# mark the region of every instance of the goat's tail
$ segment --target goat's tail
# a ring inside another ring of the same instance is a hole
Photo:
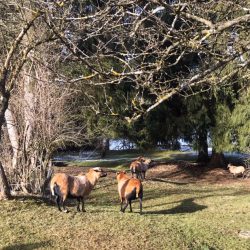
[[[52,185],[50,187],[52,196],[59,195],[60,195],[60,189],[59,185],[55,182],[50,184]]]
[[[55,194],[55,187],[56,183],[51,183],[50,186],[50,190],[53,197]]]

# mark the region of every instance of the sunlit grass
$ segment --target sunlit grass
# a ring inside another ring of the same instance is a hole
[[[70,212],[67,214],[58,212],[55,205],[37,198],[25,198],[21,197],[11,201],[4,201],[0,203],[0,249],[7,249],[182,249],[250,249],[250,240],[240,238],[237,233],[241,230],[250,230],[250,201],[249,190],[239,184],[232,186],[191,184],[179,185],[164,182],[144,181],[144,190],[143,215],[139,215],[139,202],[133,202],[134,213],[119,213],[119,203],[116,182],[114,178],[108,177],[100,182],[92,193],[90,198],[86,203],[86,213],[76,213],[75,200],[68,204]]]
[[[119,212],[119,202],[116,181],[113,173],[106,178],[102,178],[86,203],[86,213],[76,213],[76,201],[70,201],[67,205],[70,211],[68,214],[58,212],[55,204],[37,197],[18,197],[14,200],[0,202],[0,249],[91,249],[164,249],[179,250],[237,249],[241,250],[250,249],[250,239],[239,238],[239,231],[250,231],[250,203],[249,188],[244,185],[244,181],[231,184],[188,184],[181,182],[172,182],[168,179],[162,178],[158,181],[148,180],[143,182],[144,188],[143,215],[139,215],[139,202],[133,202],[133,213],[127,212],[123,214]],[[142,155],[161,161],[185,160],[194,161],[194,157],[184,153],[174,151],[144,152],[111,152],[107,156],[108,161],[102,160],[89,162],[70,162],[71,166],[100,166],[115,169],[127,169],[132,159]]]
[[[128,151],[109,151],[104,159],[97,160],[91,161],[92,160],[84,161],[73,161],[67,162],[68,165],[73,166],[83,166],[94,167],[94,166],[110,168],[119,169],[124,169],[128,168],[131,161],[141,155],[145,156],[157,161],[162,161],[167,162],[172,161],[178,159],[178,160],[195,161],[196,157],[192,154],[178,151],[149,151],[143,152],[136,150],[132,150]]]

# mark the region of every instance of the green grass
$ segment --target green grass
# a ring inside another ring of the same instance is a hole
[[[140,249],[201,250],[225,249],[229,250],[240,249],[238,250],[250,249],[250,239],[239,238],[238,231],[250,231],[250,202],[249,189],[246,185],[234,184],[175,184],[164,180],[158,181],[147,180],[143,182],[144,188],[143,215],[139,215],[139,205],[136,200],[133,204],[133,214],[127,211],[123,214],[119,212],[119,203],[116,180],[111,176],[102,179],[90,196],[85,205],[86,213],[76,213],[76,201],[70,201],[67,205],[70,211],[68,214],[58,212],[55,204],[37,197],[18,197],[12,201],[0,201],[0,249],[6,250],[15,249],[108,249],[129,249],[133,250]],[[111,152],[105,157],[111,161],[96,161],[84,163],[71,162],[70,165],[89,166],[101,166],[115,169],[128,168],[130,160],[138,156],[140,152]],[[143,153],[145,156],[162,161],[183,160],[194,161],[193,157],[184,153],[160,151]]]
[[[167,182],[144,181],[144,190],[143,215],[139,215],[139,202],[133,202],[133,214],[127,211],[123,214],[119,212],[119,203],[116,182],[114,178],[108,177],[101,181],[86,202],[86,213],[77,213],[74,200],[68,204],[70,212],[66,214],[58,212],[54,204],[35,197],[20,197],[13,200],[0,202],[0,249],[133,249],[193,249],[201,250],[214,249],[250,249],[250,240],[240,238],[237,233],[241,230],[250,230],[250,202],[249,189],[239,184],[233,186],[192,184],[182,185],[171,184]]]
[[[85,162],[81,161],[74,161],[66,163],[70,166],[74,166],[103,167],[118,169],[124,169],[128,168],[131,161],[132,160],[136,158],[140,155],[159,161],[169,162],[177,159],[180,160],[195,161],[196,157],[191,155],[188,153],[177,151],[151,151],[143,152],[136,150],[131,150],[127,151],[109,151],[106,156],[104,160],[86,161]]]

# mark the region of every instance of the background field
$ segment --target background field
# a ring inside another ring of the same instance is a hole
[[[233,180],[226,170],[218,169],[197,171],[201,167],[194,164],[173,163],[167,162],[150,169],[147,180],[143,182],[144,190],[143,215],[139,215],[139,205],[136,200],[133,204],[133,214],[127,211],[123,214],[119,212],[119,203],[115,173],[109,173],[108,177],[101,180],[86,202],[86,213],[80,213],[76,212],[75,200],[69,201],[67,205],[71,211],[67,214],[58,212],[56,206],[48,199],[44,200],[38,197],[19,196],[10,201],[4,201],[0,203],[0,249],[9,249],[205,249],[250,249],[250,239],[239,237],[250,230],[250,212],[249,180]],[[71,167],[60,168],[67,172],[75,172],[88,169],[84,167]]]

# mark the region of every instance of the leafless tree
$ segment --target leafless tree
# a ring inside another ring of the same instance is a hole
[[[10,105],[12,111],[8,110],[7,114],[12,113],[12,121],[6,118],[8,134],[11,144],[11,151],[7,155],[6,153],[1,157],[5,163],[8,160],[4,159],[8,155],[12,155],[12,164],[6,164],[10,183],[14,190],[21,190],[27,192],[41,192],[41,188],[45,179],[47,170],[50,166],[51,157],[55,150],[62,147],[68,142],[80,144],[82,137],[82,127],[77,126],[73,116],[73,112],[75,104],[74,93],[70,86],[65,84],[62,86],[53,82],[53,77],[48,73],[48,69],[36,64],[30,72],[29,76],[32,80],[32,89],[29,95],[30,100],[24,95],[27,95],[26,83],[27,75],[20,77],[18,87],[12,95],[10,101]],[[6,148],[6,145],[1,146]],[[26,105],[31,103],[33,105]]]
[[[133,115],[126,118],[129,122],[136,120],[144,114],[149,112],[176,94],[189,95],[194,93],[196,87],[201,91],[214,87],[218,87],[229,82],[231,78],[240,72],[247,78],[249,77],[249,63],[248,56],[250,47],[249,34],[250,9],[247,1],[236,2],[230,1],[164,1],[160,0],[142,1],[117,1],[110,0],[93,3],[86,3],[79,1],[78,11],[73,12],[75,1],[62,1],[57,5],[47,2],[42,5],[46,14],[46,21],[48,26],[65,46],[67,60],[77,60],[86,68],[85,73],[70,81],[77,82],[83,81],[87,85],[98,86],[126,84],[134,84],[135,93],[132,105]],[[153,98],[152,103],[145,103],[144,94],[149,93]],[[80,3],[84,6],[80,11]]]
[[[33,13],[33,16],[28,20],[25,18],[21,18],[22,16],[20,12],[18,15],[18,8],[23,3],[18,1],[16,2],[6,2],[0,1],[0,10],[2,18],[1,21],[1,61],[0,68],[1,66],[0,77],[0,128],[2,128],[5,121],[5,112],[8,107],[10,96],[16,81],[22,68],[25,63],[30,52],[44,40],[44,38],[30,41],[29,45],[23,46],[23,42],[29,31],[34,24],[40,17],[42,13]],[[1,163],[0,165],[1,172],[0,175],[0,188],[1,198],[6,198],[10,197],[10,192],[4,170]],[[17,32],[17,27],[20,27]],[[1,137],[1,131],[0,132],[0,139]]]
[[[55,43],[56,39],[43,20],[43,14],[36,5],[35,1],[26,1],[19,0],[15,1],[0,2],[0,11],[2,15],[1,24],[1,51],[0,92],[1,96],[0,105],[0,114],[1,136],[4,123],[6,121],[6,130],[10,144],[9,148],[4,144],[1,145],[1,150],[6,153],[2,155],[1,159],[6,165],[11,182],[15,184],[17,189],[21,189],[25,191],[39,192],[44,178],[44,173],[48,167],[52,152],[57,147],[62,146],[65,141],[76,140],[77,134],[77,129],[74,125],[74,120],[69,118],[71,103],[72,92],[66,83],[61,86],[54,84],[55,73],[53,69],[57,54],[55,48]],[[10,198],[10,188],[2,164],[0,164],[0,198]],[[12,155],[11,165],[9,159],[9,155]],[[72,131],[74,126],[74,135]],[[7,137],[4,136],[5,142]]]

